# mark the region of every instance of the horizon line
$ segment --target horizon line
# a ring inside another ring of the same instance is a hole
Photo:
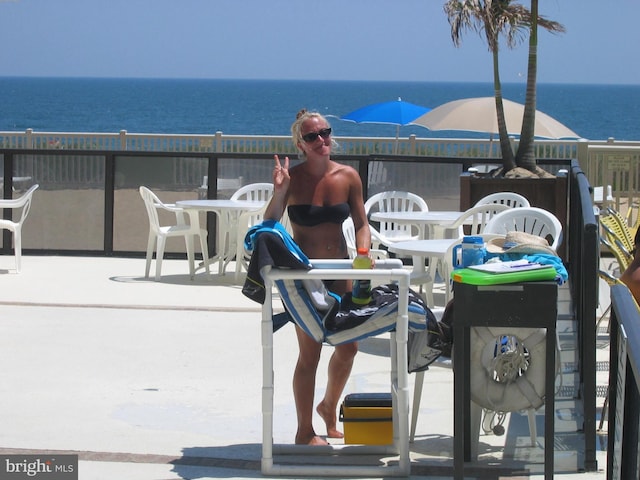
[[[492,85],[493,81],[449,80],[402,80],[380,79],[375,80],[367,79],[316,79],[294,78],[254,78],[232,77],[166,77],[144,76],[102,76],[82,75],[78,76],[60,75],[0,75],[0,79],[58,79],[77,80],[81,79],[90,80],[171,80],[179,81],[181,80],[190,81],[246,81],[301,82],[354,83],[410,83],[433,84],[461,84]],[[640,83],[626,83],[622,82],[616,83],[564,82],[548,82],[538,81],[536,85],[569,85],[592,86],[640,86]],[[502,82],[502,85],[526,85],[526,81],[517,82],[513,81]]]

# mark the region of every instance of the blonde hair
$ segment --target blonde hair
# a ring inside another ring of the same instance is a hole
[[[304,142],[301,131],[303,123],[308,119],[316,117],[321,119],[330,127],[328,120],[321,114],[315,111],[307,111],[306,109],[302,109],[296,114],[296,119],[293,123],[291,127],[292,140],[297,149],[298,149],[301,156],[304,157],[304,152],[299,146],[299,144]],[[334,143],[332,139],[332,144]]]

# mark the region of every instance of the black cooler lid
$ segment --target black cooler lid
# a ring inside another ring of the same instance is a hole
[[[344,406],[349,407],[392,407],[392,398],[390,392],[379,392],[377,393],[354,393],[346,395],[344,399]]]

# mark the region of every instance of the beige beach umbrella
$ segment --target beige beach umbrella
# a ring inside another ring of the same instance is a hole
[[[493,134],[498,134],[497,114],[494,97],[477,97],[458,100],[446,103],[435,108],[410,123],[425,127],[431,130],[452,130],[469,131]],[[579,138],[581,137],[564,125],[543,112],[536,111],[534,135],[538,137],[554,139],[567,138]],[[510,135],[520,135],[521,131],[524,109],[524,105],[509,100],[503,99],[507,130]]]

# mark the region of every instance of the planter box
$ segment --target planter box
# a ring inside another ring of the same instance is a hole
[[[563,231],[561,244],[558,249],[558,254],[566,264],[568,257],[567,247],[568,243],[568,176],[562,176],[551,178],[520,178],[512,179],[477,176],[464,172],[460,177],[460,207],[461,211],[468,209],[484,196],[495,192],[509,191],[518,193],[527,198],[532,206],[542,208],[551,212],[561,221]]]

